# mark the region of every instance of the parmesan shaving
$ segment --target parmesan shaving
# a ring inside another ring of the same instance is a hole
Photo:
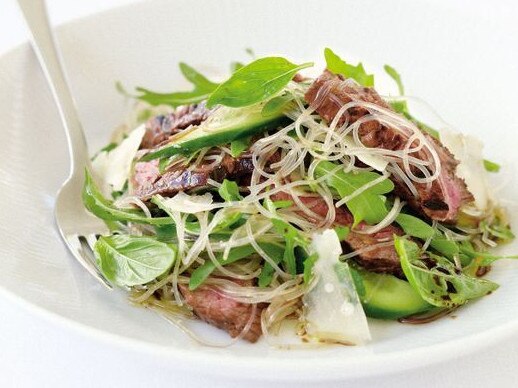
[[[212,193],[206,193],[203,195],[190,195],[183,192],[178,192],[174,197],[163,199],[163,204],[172,212],[180,212],[189,214],[193,214],[208,211],[213,209],[212,205],[213,201]]]
[[[132,131],[120,144],[110,151],[103,151],[98,154],[92,162],[92,172],[100,186],[101,192],[106,196],[111,197],[112,191],[121,191],[129,177],[132,163],[138,150],[145,132],[145,126],[141,125]]]

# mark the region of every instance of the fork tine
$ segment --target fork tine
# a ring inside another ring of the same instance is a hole
[[[106,287],[109,289],[113,289],[113,287],[110,283],[98,269],[95,263],[95,259],[92,248],[91,241],[95,242],[96,240],[95,235],[84,236],[80,235],[70,235],[67,239],[70,249],[74,256],[87,271]]]
[[[94,247],[96,243],[98,238],[101,235],[94,234],[90,234],[84,236],[88,244],[88,246],[91,251],[92,255],[94,255],[94,252],[93,247]],[[94,262],[95,264],[95,261]]]

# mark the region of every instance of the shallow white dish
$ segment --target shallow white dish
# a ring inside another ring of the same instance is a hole
[[[391,86],[380,70],[384,62],[393,65],[402,73],[408,93],[426,98],[453,126],[480,137],[486,144],[486,156],[504,163],[511,176],[518,165],[514,129],[518,127],[518,118],[513,116],[518,86],[517,55],[512,49],[518,35],[512,13],[498,12],[488,5],[469,8],[449,4],[423,1],[364,2],[346,1],[208,1],[151,2],[130,6],[75,22],[60,29],[59,37],[65,61],[92,151],[106,143],[111,129],[121,121],[127,109],[123,97],[115,92],[114,81],[166,91],[185,86],[176,65],[181,60],[208,72],[224,73],[230,60],[247,60],[244,48],[252,46],[258,55],[276,53],[298,61],[321,60],[323,47],[329,46],[350,61],[361,60],[379,75],[377,83],[382,91]],[[456,319],[447,318],[422,327],[373,321],[373,343],[364,347],[329,347],[320,349],[288,351],[244,343],[225,349],[200,347],[151,312],[129,306],[122,291],[109,292],[100,286],[69,256],[56,231],[52,213],[55,193],[67,174],[68,162],[63,130],[40,69],[27,44],[0,58],[0,126],[4,138],[0,155],[0,182],[3,190],[0,205],[0,291],[61,324],[67,324],[103,340],[170,359],[172,369],[198,368],[201,362],[207,372],[233,376],[237,371],[249,377],[311,380],[345,378],[411,368],[472,352],[502,337],[518,335],[518,263],[506,261],[497,264],[488,277],[502,285],[497,292],[458,311]],[[506,198],[517,197],[517,186],[511,183],[500,194]],[[200,323],[199,331],[225,339],[225,335]],[[518,252],[516,242],[505,250]],[[482,17],[493,11],[491,22]]]

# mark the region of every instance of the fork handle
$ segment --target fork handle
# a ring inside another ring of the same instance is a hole
[[[30,30],[32,37],[32,46],[35,51],[51,90],[53,96],[58,108],[60,116],[64,126],[68,143],[71,166],[70,177],[76,173],[82,174],[89,161],[86,141],[82,126],[62,67],[49,21],[44,0],[17,0]]]

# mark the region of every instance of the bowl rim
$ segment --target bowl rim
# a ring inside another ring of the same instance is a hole
[[[28,299],[0,285],[0,296],[29,312],[34,314],[48,322],[105,345],[117,347],[128,351],[146,354],[169,364],[173,361],[175,366],[186,370],[198,370],[199,362],[203,362],[204,373],[220,376],[235,376],[232,371],[240,370],[240,377],[245,376],[249,379],[259,379],[265,381],[320,381],[343,380],[368,376],[375,376],[408,370],[447,361],[457,357],[461,357],[481,350],[512,336],[518,335],[518,319],[504,323],[487,331],[479,332],[441,343],[415,348],[379,354],[360,355],[354,359],[326,358],[325,363],[316,364],[314,358],[285,358],[275,367],[278,358],[274,359],[256,357],[250,362],[251,358],[211,352],[203,352],[203,347],[198,350],[188,350],[169,345],[162,345],[109,332],[81,322],[35,304]],[[106,16],[112,13],[126,12],[148,3],[140,0],[132,3],[74,18],[55,27],[58,32],[94,18]],[[5,51],[0,54],[0,66],[21,51],[29,49],[29,43],[25,41]],[[276,372],[265,374],[265,370],[272,370]]]

